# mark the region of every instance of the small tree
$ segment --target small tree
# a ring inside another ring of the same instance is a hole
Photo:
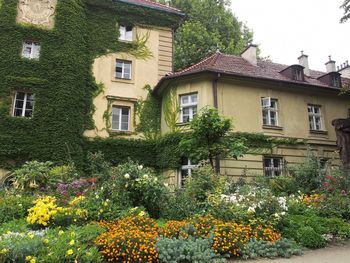
[[[247,150],[243,139],[236,139],[229,135],[233,128],[232,122],[231,120],[220,116],[217,109],[206,107],[201,111],[200,115],[193,119],[190,124],[191,131],[190,136],[186,136],[180,143],[180,146],[185,154],[191,159],[196,161],[209,160],[210,163],[213,169],[215,168],[215,159],[230,157],[236,158],[242,156]],[[216,172],[219,173],[218,162],[216,165]]]

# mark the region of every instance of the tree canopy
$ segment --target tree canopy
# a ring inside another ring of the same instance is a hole
[[[343,23],[347,21],[349,18],[350,20],[350,0],[344,0],[343,4],[339,7],[343,9],[344,9],[344,14],[342,18],[341,19],[341,23]]]
[[[184,23],[180,26],[175,34],[174,41],[175,50],[174,59],[175,71],[189,66],[199,61],[211,53],[218,49],[222,52],[229,54],[239,54],[252,39],[253,33],[241,22],[239,22],[230,9],[231,1],[227,0],[159,0],[158,2],[164,3],[167,2],[172,6],[178,8],[187,14]]]

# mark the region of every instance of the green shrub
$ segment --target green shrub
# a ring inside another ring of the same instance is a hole
[[[49,176],[51,181],[58,182],[69,182],[79,177],[78,173],[74,165],[75,164],[67,164],[69,165],[65,165],[57,166],[53,167],[49,172]]]
[[[280,176],[273,178],[269,179],[269,181],[268,185],[274,195],[280,196],[283,195],[288,195],[295,194],[298,190],[297,184],[295,178],[294,178],[290,176]]]
[[[100,183],[101,182],[110,180],[111,176],[111,168],[110,164],[106,161],[103,153],[99,151],[95,153],[88,152],[88,158],[87,156],[89,167],[89,172],[92,177],[96,177]]]
[[[143,206],[153,218],[159,218],[162,203],[166,201],[167,194],[167,190],[163,182],[161,177],[156,174],[152,169],[146,168],[139,164],[130,160],[126,163],[118,166],[115,170],[112,176],[112,179],[107,182],[104,186],[106,191],[105,193],[114,199],[121,203],[121,205],[128,207],[134,207]],[[115,193],[114,197],[110,195],[111,193]]]
[[[345,220],[350,221],[350,200],[349,196],[338,194],[340,193],[335,193],[335,194],[327,196],[327,197],[322,203],[317,211],[318,214],[323,217],[337,217],[342,218]]]
[[[321,248],[326,246],[327,242],[325,238],[314,230],[315,229],[309,226],[306,226],[299,229],[298,229],[296,237],[297,241],[303,246],[309,248]]]
[[[18,190],[25,191],[33,191],[39,188],[49,186],[51,178],[49,174],[51,167],[54,164],[51,162],[45,162],[31,161],[25,163],[22,167],[16,170],[12,173],[13,187]]]
[[[14,219],[19,219],[24,218],[26,217],[28,213],[28,209],[33,206],[34,197],[33,196],[23,195],[16,195],[8,193],[5,193],[4,195],[0,197],[0,224],[6,222],[10,221]]]
[[[251,239],[241,252],[244,259],[254,259],[259,257],[274,258],[278,257],[289,258],[294,255],[301,255],[302,251],[295,241],[283,238],[275,242],[259,241],[255,239]]]
[[[195,238],[191,237],[184,239],[171,239],[162,237],[156,245],[156,249],[159,254],[159,258],[162,262],[169,263],[182,263],[199,262],[204,263],[221,262],[225,262],[225,259],[220,258],[220,256],[215,254],[211,248],[212,240],[208,239]]]
[[[11,221],[4,223],[0,225],[0,235],[5,234],[9,232],[25,232],[29,230],[26,220],[24,218],[22,219],[15,219]]]

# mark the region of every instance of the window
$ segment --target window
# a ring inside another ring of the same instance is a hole
[[[322,126],[322,125],[321,106],[312,105],[308,105],[309,126],[309,127],[311,131],[321,131],[323,127]]]
[[[192,120],[197,113],[198,95],[199,94],[190,94],[188,95],[184,95],[180,96],[181,117],[181,121],[182,123],[186,123]]]
[[[134,27],[130,26],[121,25],[119,28],[120,35],[119,36],[119,40],[124,41],[132,41],[133,39],[133,28]]]
[[[132,62],[130,61],[116,60],[116,73],[115,77],[121,79],[131,79],[131,70]]]
[[[282,175],[283,171],[283,159],[279,157],[264,157],[264,172],[265,176],[271,177],[278,176]]]
[[[112,130],[121,131],[129,131],[130,108],[128,107],[113,106],[112,109]]]
[[[278,103],[277,99],[263,98],[261,99],[262,109],[263,125],[272,126],[278,126]]]
[[[190,159],[186,158],[182,158],[182,164],[180,173],[179,184],[180,188],[184,188],[186,179],[187,178],[192,175],[192,170],[197,167],[197,165],[193,163]]]
[[[32,117],[33,113],[34,103],[34,94],[30,93],[20,92],[16,92],[13,109],[13,116],[16,117]]]
[[[22,56],[23,58],[32,59],[39,59],[40,53],[40,44],[37,42],[30,41],[26,41],[23,43]]]
[[[331,78],[331,85],[332,87],[341,88],[341,81],[339,76],[337,75],[332,75]]]
[[[302,81],[304,80],[303,71],[301,68],[293,67],[292,71],[292,75],[293,79],[298,81]]]

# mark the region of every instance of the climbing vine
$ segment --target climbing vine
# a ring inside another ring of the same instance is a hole
[[[61,0],[57,2],[55,17],[55,27],[51,30],[46,30],[35,26],[16,23],[18,0],[0,0],[0,146],[0,167],[8,167],[31,159],[42,160],[51,160],[58,163],[64,163],[71,159],[75,162],[78,167],[84,163],[86,141],[83,136],[83,132],[94,127],[91,116],[94,110],[92,100],[101,90],[101,86],[97,85],[92,74],[92,65],[95,58],[107,54],[117,52],[128,52],[135,56],[150,56],[149,51],[146,47],[147,36],[138,38],[133,43],[124,43],[118,42],[119,33],[117,23],[127,23],[133,25],[150,25],[172,27],[180,20],[176,14],[167,13],[117,1],[109,0]],[[24,118],[12,117],[11,110],[16,91],[29,92],[35,94],[34,112],[32,118]],[[20,56],[24,40],[31,40],[41,43],[40,60],[32,60],[24,59]]]
[[[170,130],[170,132],[175,132],[179,130],[179,126],[176,124],[178,124],[180,108],[178,100],[176,91],[176,87],[171,87],[168,92],[164,97],[164,103],[163,110],[165,123],[166,123]]]

